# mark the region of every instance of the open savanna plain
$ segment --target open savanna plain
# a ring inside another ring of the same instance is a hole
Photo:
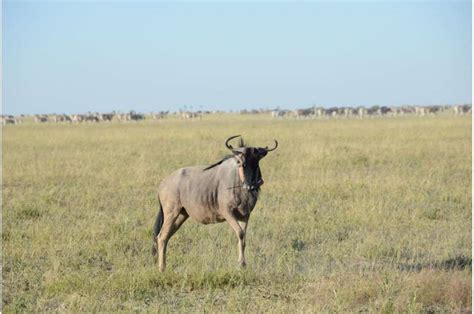
[[[184,312],[387,312],[471,312],[471,116],[438,115],[440,116],[317,120],[272,119],[266,115],[223,115],[203,116],[202,121],[183,121],[173,117],[162,121],[84,124],[36,124],[29,122],[3,128],[3,231],[3,285],[3,312],[113,312],[117,311]],[[271,146],[273,137],[279,141],[279,148],[260,162],[265,181],[257,204],[251,216],[247,236],[247,269],[238,269],[237,239],[228,224],[200,225],[189,219],[169,242],[167,272],[159,273],[151,254],[152,229],[158,209],[157,188],[160,181],[174,170],[186,166],[211,164],[226,155],[224,139],[241,133],[252,146]]]

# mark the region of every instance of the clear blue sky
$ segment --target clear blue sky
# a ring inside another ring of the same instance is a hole
[[[330,106],[361,105],[446,104],[471,102],[471,1],[403,2],[227,3],[103,2],[33,2],[3,1],[3,112],[12,114],[125,110],[147,111],[176,110],[180,108],[237,110],[247,108],[293,108],[314,105]]]

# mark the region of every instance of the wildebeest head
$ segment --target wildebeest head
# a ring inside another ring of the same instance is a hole
[[[228,149],[232,151],[233,155],[237,159],[239,168],[238,169],[239,176],[242,184],[242,188],[251,191],[258,190],[260,186],[264,183],[259,166],[259,161],[269,152],[274,150],[278,147],[278,143],[275,139],[275,147],[270,149],[267,147],[264,148],[260,147],[246,147],[241,137],[239,147],[234,148],[229,143],[229,141],[240,136],[240,135],[230,137],[226,140],[225,145]]]

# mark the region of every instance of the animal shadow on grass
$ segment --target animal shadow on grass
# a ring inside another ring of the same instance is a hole
[[[399,264],[398,269],[402,271],[415,272],[419,272],[424,269],[433,269],[449,271],[452,270],[463,270],[467,268],[471,270],[472,262],[472,257],[467,257],[463,255],[458,255],[458,256],[440,261],[435,261],[430,263],[424,264],[420,263],[410,264]]]
[[[150,278],[150,285],[156,287],[187,287],[189,290],[209,288],[215,289],[224,288],[235,288],[239,286],[257,285],[261,283],[261,279],[254,272],[240,271],[216,271],[214,272],[206,272],[190,274],[183,276],[175,273],[169,272],[160,275],[156,277]]]

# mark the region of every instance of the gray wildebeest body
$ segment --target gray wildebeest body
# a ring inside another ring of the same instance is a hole
[[[160,183],[158,193],[160,208],[154,227],[153,255],[158,254],[158,262],[160,271],[164,271],[166,264],[166,249],[168,241],[171,237],[189,217],[200,223],[209,224],[227,221],[238,236],[239,262],[242,267],[246,264],[244,254],[246,229],[250,214],[256,204],[260,187],[263,182],[258,162],[269,152],[277,148],[278,144],[275,139],[275,148],[267,148],[246,147],[240,139],[240,147],[233,148],[228,142],[239,136],[233,136],[226,140],[225,146],[232,151],[232,155],[226,157],[220,161],[210,166],[197,166],[178,169]]]

